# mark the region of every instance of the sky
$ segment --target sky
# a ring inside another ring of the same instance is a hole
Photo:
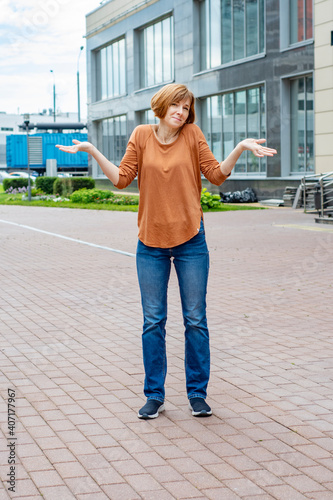
[[[77,112],[77,70],[79,61],[81,119],[85,119],[87,115],[86,105],[87,101],[86,84],[86,66],[85,15],[100,6],[100,0],[0,0],[0,111],[17,114],[28,113],[38,113],[46,109],[53,108],[53,84],[55,84],[56,96],[56,108],[64,112]],[[85,48],[80,51],[81,45]]]

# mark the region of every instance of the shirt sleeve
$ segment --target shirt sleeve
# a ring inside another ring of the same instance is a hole
[[[122,189],[128,186],[134,180],[137,175],[138,171],[138,165],[137,142],[137,129],[135,129],[131,135],[124,155],[119,166],[119,180],[115,188]]]
[[[199,146],[199,154],[200,170],[205,177],[208,181],[215,185],[220,185],[228,178],[230,174],[227,176],[221,172],[220,163],[216,159],[211,151],[203,134],[201,130],[197,126],[197,138]]]

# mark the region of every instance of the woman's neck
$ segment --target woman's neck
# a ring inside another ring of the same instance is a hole
[[[164,144],[168,144],[174,142],[180,133],[181,127],[179,128],[174,129],[167,126],[161,122],[156,126],[155,131],[156,135],[160,142]]]

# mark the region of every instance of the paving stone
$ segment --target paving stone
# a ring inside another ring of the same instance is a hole
[[[273,498],[279,500],[304,500],[310,497],[304,495],[293,488],[289,486],[285,485],[277,486],[268,487],[266,488]]]
[[[73,500],[77,498],[74,495],[66,486],[57,486],[55,487],[50,487],[40,488],[40,491],[43,496],[43,499],[48,500]]]
[[[64,484],[62,479],[59,474],[55,471],[36,471],[30,473],[31,477],[33,481],[36,485],[39,488],[47,486],[61,486]]]
[[[250,495],[259,495],[264,493],[264,490],[263,490],[249,479],[241,478],[243,479],[231,479],[224,481],[225,485],[229,488],[235,493],[241,497],[241,496]]]
[[[142,386],[144,377],[141,353],[142,314],[134,258],[26,229],[23,225],[134,253],[137,239],[136,213],[32,207],[0,206],[0,219],[22,224],[18,226],[0,223],[2,264],[6,268],[0,292],[1,349],[0,364],[3,371],[0,388],[1,405],[6,405],[7,387],[14,386],[17,392],[17,425],[18,485],[24,486],[24,498],[71,499],[106,498],[160,500],[176,498],[267,500],[330,499],[333,493],[333,393],[330,374],[333,351],[331,340],[332,266],[333,238],[332,229],[317,226],[310,215],[299,210],[279,209],[204,214],[211,263],[207,301],[212,355],[212,367],[208,398],[214,413],[210,419],[194,419],[188,409],[185,391],[183,328],[176,272],[172,269],[169,287],[169,314],[167,326],[168,374],[166,385],[166,410],[156,421],[138,421],[137,412],[144,401]],[[0,448],[1,476],[5,478],[8,458],[6,429],[2,422]],[[6,490],[1,488],[0,499],[9,497]]]

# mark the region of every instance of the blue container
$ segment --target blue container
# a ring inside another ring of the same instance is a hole
[[[6,161],[8,167],[17,168],[22,168],[27,167],[27,145],[26,136],[22,135],[6,135]]]
[[[88,168],[88,154],[81,152],[74,154],[69,154],[58,150],[55,146],[56,144],[69,145],[73,144],[73,139],[81,141],[87,141],[87,133],[38,133],[36,134],[30,134],[29,137],[41,137],[42,141],[43,159],[41,164],[35,164],[31,163],[29,167],[36,168],[46,168],[46,159],[56,159],[58,168],[71,168],[75,167]],[[25,134],[13,135],[6,136],[6,146],[7,166],[11,168],[27,168],[27,138]]]
[[[46,159],[56,159],[57,161],[58,168],[71,167],[88,167],[88,157],[87,153],[80,152],[76,154],[69,154],[61,151],[54,146],[57,144],[61,144],[66,146],[73,145],[73,139],[81,141],[87,141],[87,133],[53,133],[51,134],[41,134],[43,137],[43,162],[46,167]]]

